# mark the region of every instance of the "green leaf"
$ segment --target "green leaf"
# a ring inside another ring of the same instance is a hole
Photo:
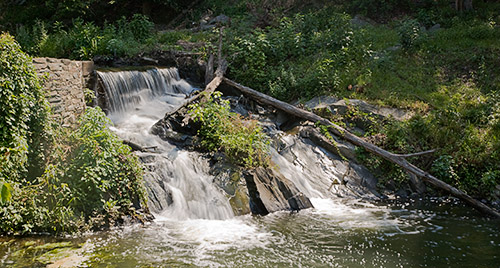
[[[12,190],[12,188],[9,183],[0,183],[0,203],[3,204],[9,202],[12,196],[11,194]]]

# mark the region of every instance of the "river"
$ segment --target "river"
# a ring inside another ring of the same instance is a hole
[[[194,89],[179,77],[176,69],[155,69],[145,72],[129,72],[99,73],[107,88],[109,116],[116,125],[111,129],[122,138],[148,148],[156,148],[151,152],[138,153],[147,168],[146,185],[150,199],[149,205],[156,219],[144,225],[126,225],[105,231],[64,237],[36,236],[22,238],[0,237],[0,267],[90,267],[453,267],[500,267],[500,222],[482,217],[474,210],[453,199],[435,198],[412,200],[368,201],[358,198],[339,198],[324,192],[332,182],[325,175],[337,173],[333,164],[327,173],[307,174],[315,171],[297,167],[273,150],[273,158],[284,174],[292,178],[301,191],[310,197],[314,208],[293,212],[276,212],[265,216],[235,215],[225,194],[214,185],[207,160],[199,154],[181,149],[149,133],[149,129],[167,112],[180,105]],[[321,152],[306,151],[315,149],[304,145],[304,154],[298,158],[325,157]]]

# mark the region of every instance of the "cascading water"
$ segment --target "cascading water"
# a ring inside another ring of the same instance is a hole
[[[497,267],[500,249],[500,235],[497,222],[482,218],[469,209],[434,199],[427,201],[406,202],[384,206],[358,201],[364,192],[348,187],[351,180],[364,178],[362,168],[324,150],[298,135],[288,135],[276,129],[276,124],[262,117],[261,123],[278,144],[277,149],[271,149],[274,166],[303,193],[309,196],[315,207],[298,213],[276,212],[263,217],[241,216],[235,217],[225,195],[212,181],[220,178],[209,176],[209,163],[198,154],[181,149],[149,133],[149,129],[166,113],[184,102],[193,88],[178,76],[176,69],[154,69],[143,72],[98,72],[109,97],[109,115],[115,123],[114,131],[123,139],[151,148],[152,152],[138,152],[147,169],[145,181],[149,196],[150,209],[155,213],[157,220],[149,225],[131,226],[100,232],[78,238],[56,238],[57,242],[66,241],[73,245],[80,245],[75,254],[68,256],[63,249],[65,243],[57,243],[52,252],[45,244],[40,248],[35,246],[54,240],[46,237],[20,238],[0,237],[0,267],[42,267],[40,262],[53,255],[63,258],[51,267],[127,267],[375,267],[426,267],[474,266]],[[337,194],[344,197],[349,190],[354,198],[348,200],[336,198]],[[362,181],[351,185],[361,185],[370,180]]]
[[[115,125],[113,129],[122,139],[132,142],[142,147],[155,149],[150,153],[140,153],[139,155],[148,169],[145,179],[146,188],[149,194],[149,205],[151,210],[158,214],[156,218],[181,219],[227,219],[233,216],[232,210],[226,198],[212,183],[212,178],[208,173],[208,163],[194,153],[181,150],[156,136],[149,133],[151,126],[163,117],[166,113],[175,109],[185,102],[188,95],[196,90],[180,77],[176,68],[165,69],[155,68],[144,71],[97,72],[103,84],[108,98],[110,110],[108,115]]]
[[[148,170],[145,180],[146,187],[149,194],[150,209],[162,219],[227,219],[234,216],[227,199],[213,183],[213,177],[209,175],[210,168],[207,162],[196,153],[183,150],[149,133],[151,127],[167,113],[182,105],[195,89],[182,79],[175,68],[163,69],[157,68],[143,71],[98,72],[106,92],[110,110],[108,115],[115,124],[114,131],[123,139],[147,148],[154,148],[154,152],[138,153]],[[311,198],[314,205],[320,208],[331,198],[340,193],[338,185],[348,168],[344,161],[317,148],[292,135],[287,135],[276,129],[270,134],[280,136],[279,140],[287,146],[279,152],[271,148],[272,159],[276,166],[284,176],[293,182],[302,193]]]

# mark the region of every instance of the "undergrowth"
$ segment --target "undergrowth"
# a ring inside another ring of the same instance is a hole
[[[217,91],[208,97],[207,101],[200,104],[194,104],[190,106],[190,114],[195,122],[201,122],[201,127],[198,131],[198,135],[201,139],[201,145],[209,151],[222,151],[226,156],[230,162],[249,168],[261,166],[269,166],[269,161],[268,146],[269,142],[268,138],[259,125],[257,121],[253,120],[244,119],[238,114],[230,111],[230,106],[229,101],[221,99],[221,93]]]

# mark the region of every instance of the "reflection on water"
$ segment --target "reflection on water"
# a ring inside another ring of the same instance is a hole
[[[482,218],[468,208],[451,203],[443,205],[441,200],[384,205],[377,205],[351,200],[312,199],[316,208],[293,213],[274,213],[264,217],[247,215],[226,220],[177,220],[161,219],[145,226],[131,226],[76,238],[61,239],[75,245],[84,242],[87,260],[82,263],[82,267],[312,267],[447,267],[458,265],[465,267],[498,267],[500,263],[500,239],[499,222]],[[45,253],[22,250],[26,241],[37,240],[40,244],[55,239],[43,238],[17,239],[8,245],[3,245],[10,238],[3,238],[0,248],[0,266],[5,267],[25,267],[36,262],[36,256]]]

